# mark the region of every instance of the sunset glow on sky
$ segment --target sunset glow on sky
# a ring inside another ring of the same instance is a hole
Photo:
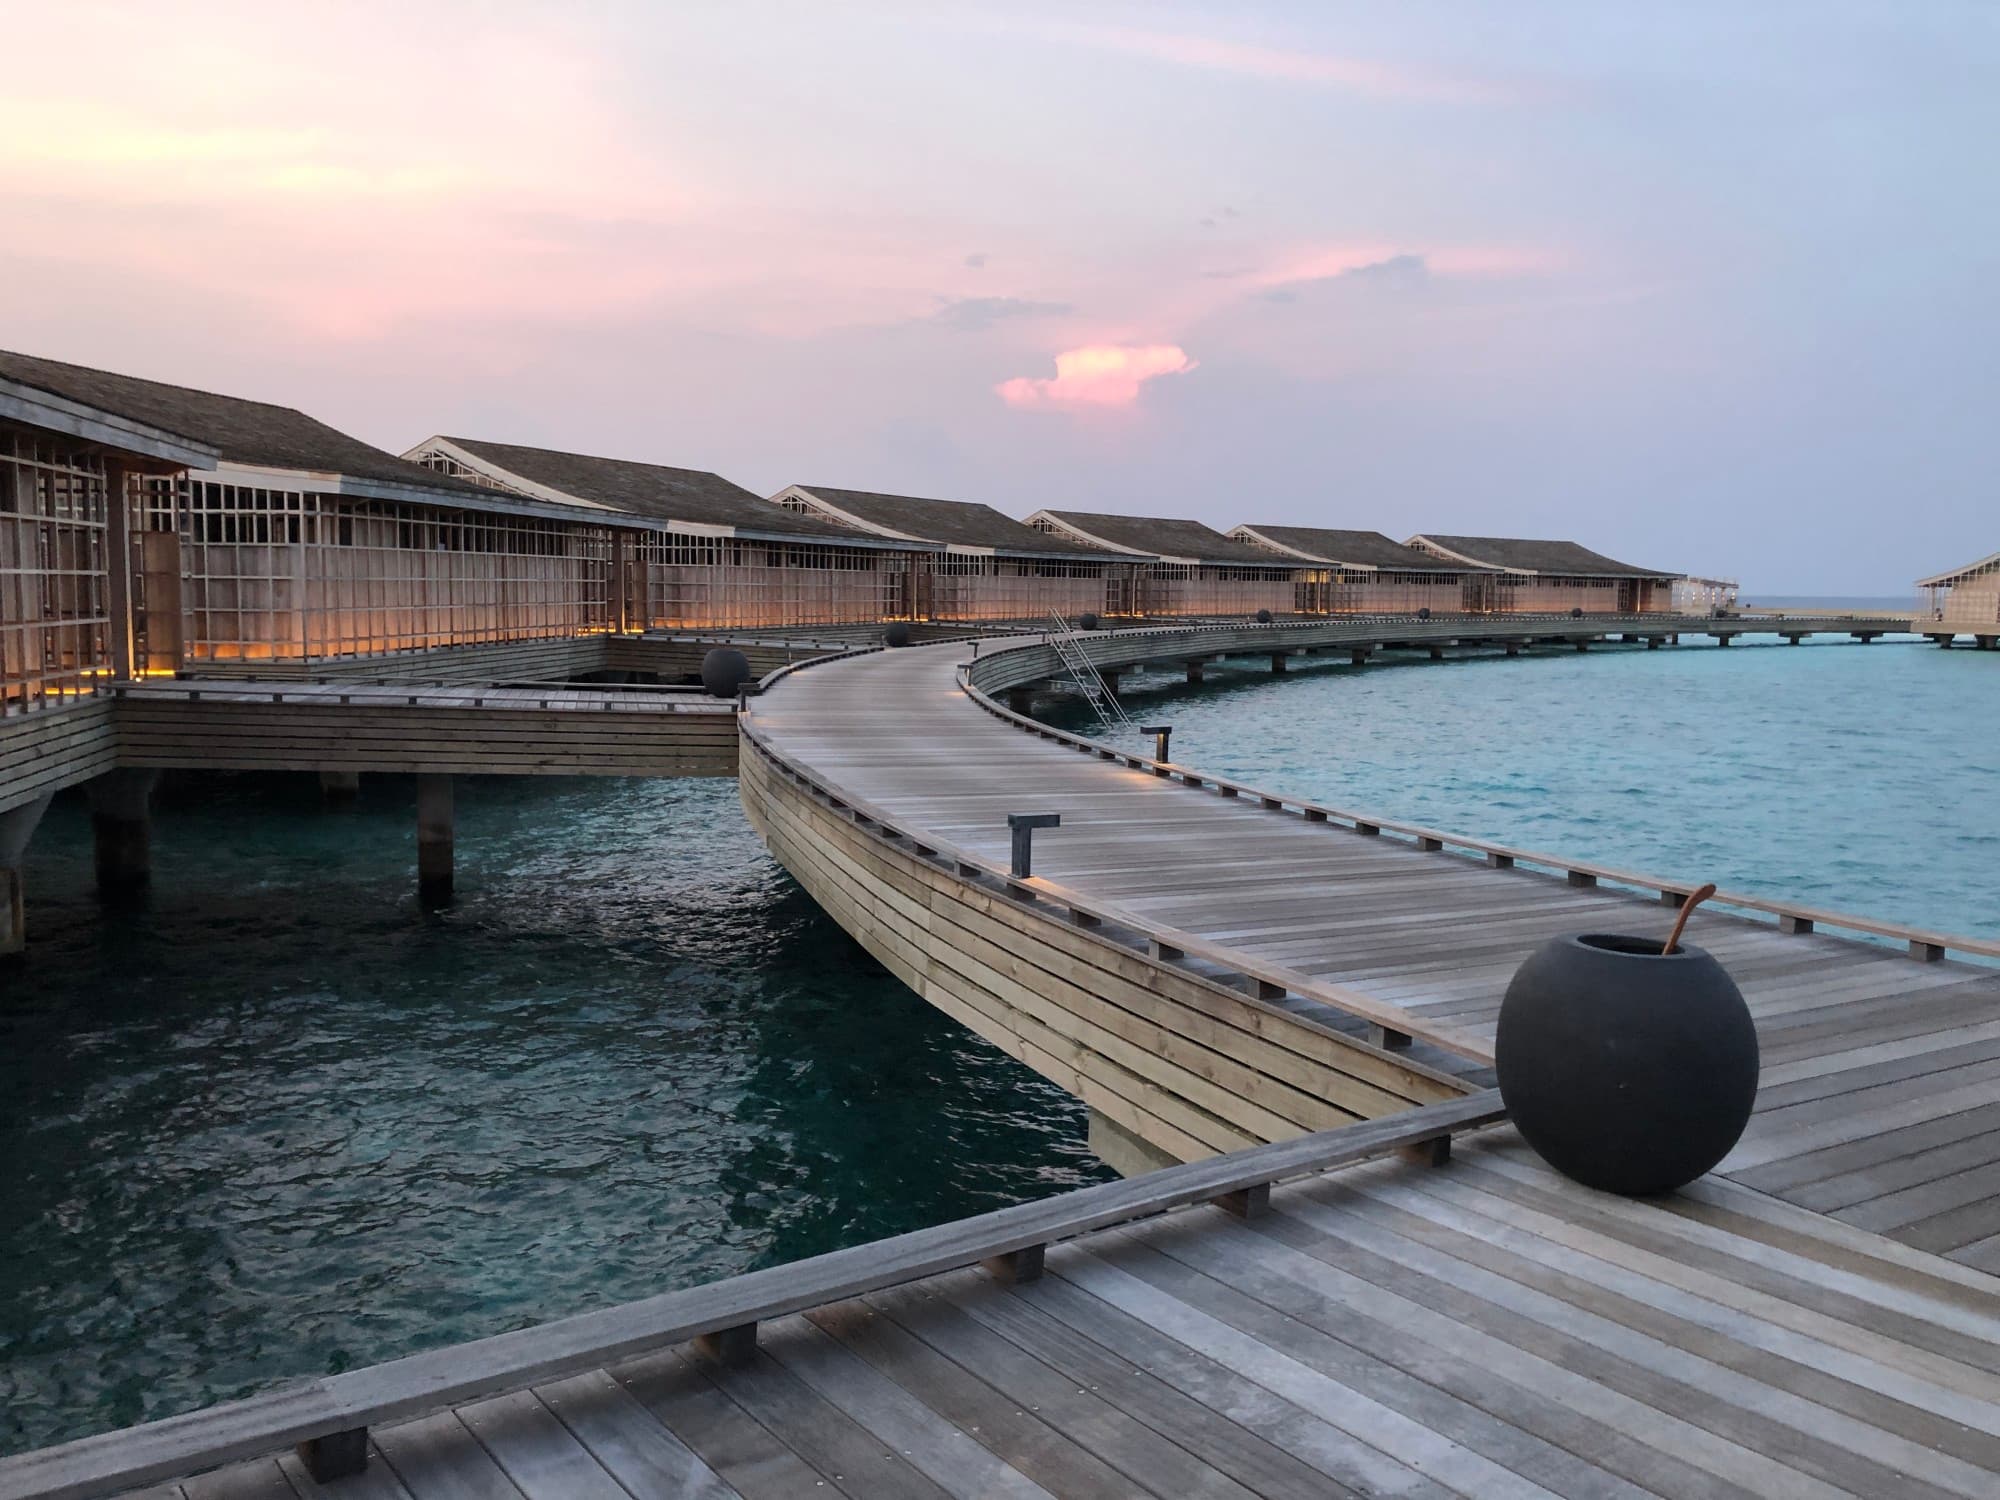
[[[1731,574],[1771,591],[1879,593],[1997,547],[1990,450],[1996,210],[1986,158],[2000,118],[1998,11],[1977,4],[1607,7],[1591,3],[1270,5],[577,4],[80,4],[10,13],[10,51],[50,65],[10,69],[0,108],[0,346],[296,405],[389,449],[446,430],[714,469],[765,494],[799,480],[985,501],[1019,516],[1045,505],[1301,524],[1573,536],[1645,564]]]

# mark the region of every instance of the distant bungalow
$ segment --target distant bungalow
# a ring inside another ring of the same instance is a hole
[[[1129,594],[1131,577],[1146,559],[1038,530],[980,503],[793,484],[770,498],[787,510],[854,531],[924,545],[930,551],[917,576],[917,595],[911,612],[915,618],[936,621],[1045,620],[1050,613],[1108,612],[1112,594]]]
[[[647,518],[646,530],[612,537],[610,619],[624,628],[701,629],[836,624],[912,617],[920,546],[869,535],[781,508],[711,472],[458,437],[433,436],[405,453],[413,463],[476,486],[565,506]]]
[[[1407,546],[1451,562],[1497,570],[1489,609],[1515,613],[1567,613],[1577,608],[1587,613],[1670,613],[1673,582],[1684,575],[1670,570],[1647,569],[1616,561],[1573,542],[1452,535],[1431,533],[1412,536]]]
[[[1496,571],[1479,565],[1446,561],[1434,555],[1396,542],[1380,532],[1258,524],[1233,527],[1228,536],[1263,550],[1319,566],[1301,574],[1298,585],[1299,609],[1309,613],[1413,613],[1426,607],[1435,612],[1476,612],[1491,608],[1489,598]]]
[[[1276,615],[1300,610],[1295,582],[1298,566],[1276,560],[1269,550],[1235,540],[1197,521],[1042,509],[1027,518],[1027,525],[1051,535],[1145,560],[1134,578],[1134,593],[1128,597],[1113,597],[1108,613],[1162,617],[1194,617],[1251,614],[1266,608]]]
[[[2000,551],[1965,566],[1919,580],[1917,587],[1927,595],[1925,610],[1914,627],[1920,632],[1948,643],[1953,634],[1972,634],[1982,648],[1991,649],[2000,638]]]

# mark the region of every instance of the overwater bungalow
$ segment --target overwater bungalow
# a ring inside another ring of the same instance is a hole
[[[1918,581],[1924,606],[1916,623],[1917,631],[1948,640],[1951,634],[1969,634],[1989,649],[2000,635],[2000,551],[1974,562]]]
[[[1029,526],[1068,541],[1117,552],[1141,561],[1132,579],[1130,595],[1113,598],[1108,613],[1160,617],[1244,616],[1265,608],[1276,614],[1297,612],[1300,607],[1295,579],[1302,569],[1270,553],[1192,520],[1043,509],[1026,518]]]
[[[190,468],[207,468],[219,460],[215,445],[190,435],[181,422],[143,418],[69,366],[0,351],[0,715],[28,712],[87,696],[132,670],[134,645],[128,622],[131,569],[113,565],[119,557],[148,551],[148,536],[133,533],[130,497],[139,483],[170,481]]]
[[[682,630],[848,624],[914,618],[918,544],[866,534],[783,509],[711,472],[460,437],[433,436],[404,454],[424,468],[486,490],[641,521],[639,529],[613,541],[614,615],[625,627]]]
[[[1407,546],[1450,562],[1495,570],[1488,609],[1512,613],[1567,613],[1576,608],[1588,613],[1642,614],[1671,612],[1671,587],[1681,572],[1646,568],[1617,561],[1571,541],[1524,539],[1421,533],[1408,539]]]
[[[1454,563],[1398,543],[1380,532],[1271,525],[1243,525],[1231,529],[1229,536],[1257,548],[1314,566],[1299,573],[1297,595],[1301,612],[1319,614],[1443,612],[1486,610],[1495,569],[1467,563]]]
[[[1670,592],[1671,605],[1676,613],[1710,615],[1735,610],[1741,589],[1737,580],[1700,577],[1690,575],[1674,580]]]
[[[1114,599],[1130,597],[1132,576],[1150,559],[1032,528],[984,504],[793,484],[770,498],[780,507],[851,531],[925,545],[927,549],[916,578],[915,618],[944,622],[1044,620],[1051,614],[1111,613]]]
[[[0,353],[0,376],[65,401],[86,403],[123,421],[181,435],[209,456],[173,475],[128,473],[122,505],[110,495],[105,526],[111,587],[129,610],[116,633],[130,640],[136,673],[169,673],[194,665],[304,661],[572,633],[593,620],[591,572],[603,550],[602,527],[577,528],[548,506],[527,505],[429,472],[286,407],[13,353]]]

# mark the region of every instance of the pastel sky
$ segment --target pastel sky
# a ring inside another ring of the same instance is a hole
[[[7,80],[0,87],[0,346],[288,403],[393,450],[438,430],[714,469],[764,494],[794,481],[980,499],[1019,516],[1045,505],[1298,524],[1575,537],[1641,564],[1734,575],[1769,593],[1903,593],[1914,577],[2000,548],[1993,459],[2000,229],[2000,9],[1983,0],[1607,5],[1595,0],[1294,5],[818,3],[104,4],[79,0],[10,13]]]

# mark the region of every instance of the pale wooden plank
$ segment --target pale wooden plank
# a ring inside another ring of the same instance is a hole
[[[736,1492],[636,1400],[606,1371],[595,1371],[537,1388],[536,1394],[615,1479],[635,1496],[657,1495],[683,1497],[687,1500],[735,1500]]]

